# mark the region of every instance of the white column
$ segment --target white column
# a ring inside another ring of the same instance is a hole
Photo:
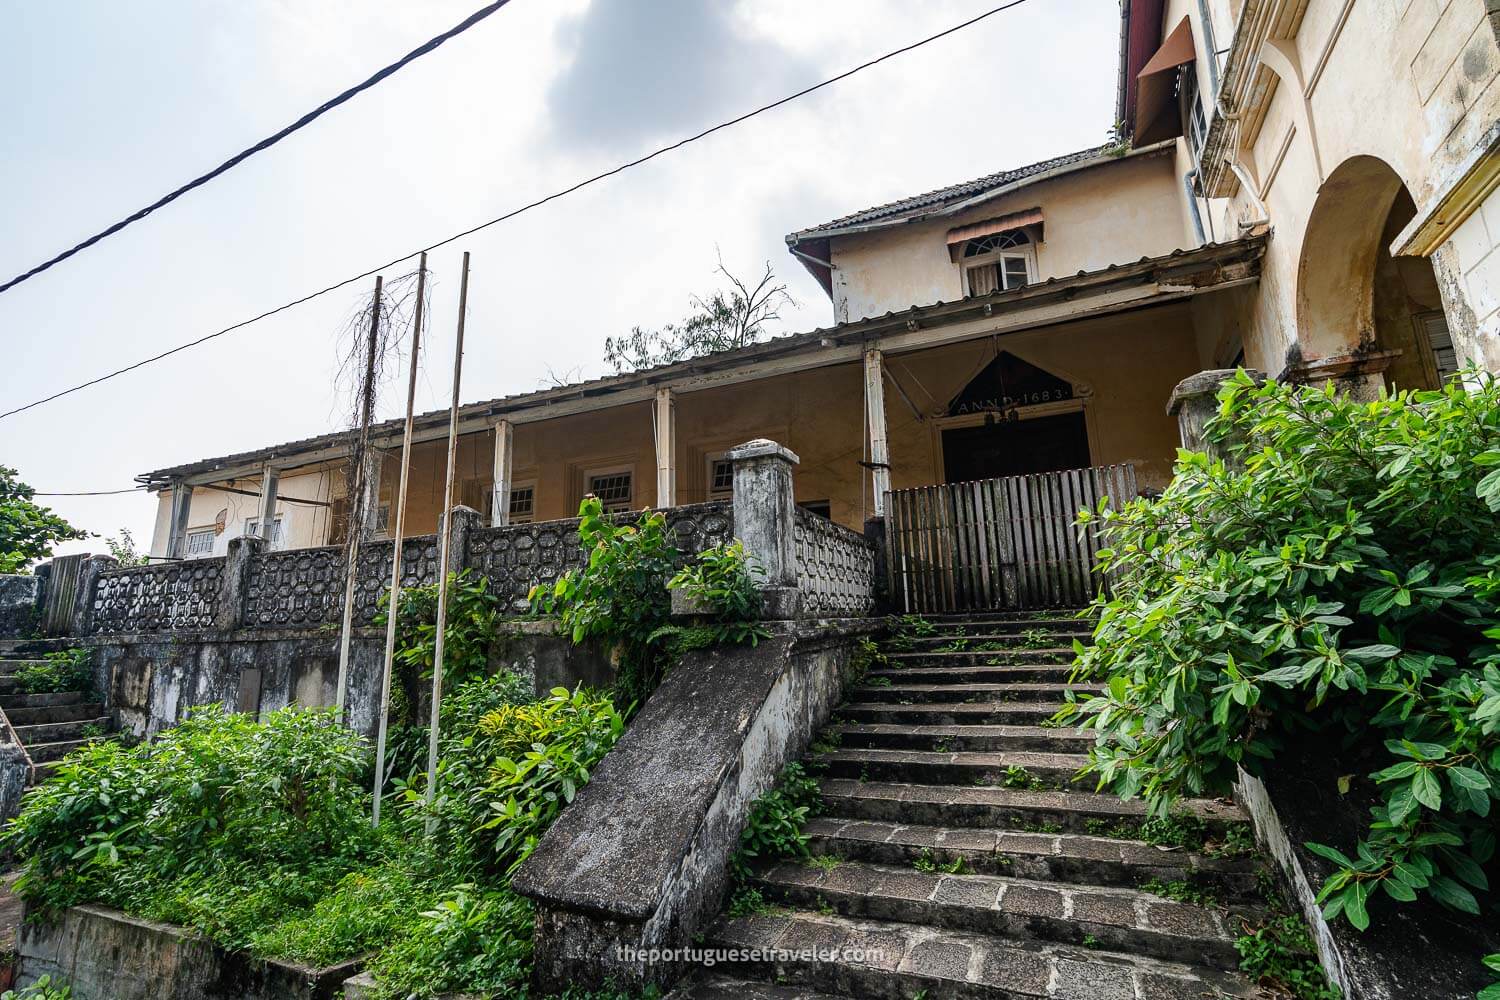
[[[676,469],[675,396],[671,389],[663,387],[657,390],[655,401],[655,441],[657,480],[656,506],[660,508],[676,506]]]
[[[371,538],[376,533],[380,490],[384,459],[384,454],[372,446],[367,450],[365,462],[365,491],[362,500],[365,513],[363,520],[365,538]]]
[[[886,496],[891,487],[884,396],[883,369],[883,358],[880,350],[870,349],[864,353],[865,373],[865,390],[871,471],[871,481],[874,494],[874,512],[877,517],[885,516]]]
[[[189,520],[193,486],[183,483],[177,483],[172,486],[168,542],[165,555],[171,559],[183,559],[186,555],[186,537]]]
[[[509,524],[509,509],[512,478],[513,426],[509,420],[501,420],[495,425],[494,434],[492,484],[492,509],[490,523],[494,528]]]
[[[273,541],[279,482],[279,471],[268,465],[263,468],[261,493],[259,503],[259,537],[269,544]]]

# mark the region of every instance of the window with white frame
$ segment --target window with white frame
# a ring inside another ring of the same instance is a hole
[[[1207,125],[1203,103],[1199,95],[1196,62],[1189,62],[1180,68],[1178,82],[1178,91],[1185,135],[1194,159],[1200,159],[1206,137]]]
[[[733,491],[733,472],[732,463],[722,455],[710,456],[707,460],[706,481],[707,485],[706,496],[707,500],[718,500],[731,499]]]
[[[203,556],[210,555],[213,550],[216,533],[212,527],[198,530],[189,531],[186,536],[186,555],[191,556]]]
[[[283,538],[283,523],[281,515],[277,515],[273,520],[270,542],[273,545],[279,544]],[[260,518],[246,518],[244,533],[246,537],[255,537],[260,535]]]
[[[974,296],[988,294],[997,290],[1006,290],[1025,286],[1035,280],[1035,259],[1034,246],[1026,229],[1017,229],[969,240],[964,246],[963,263],[967,294]]]
[[[531,523],[534,519],[535,513],[536,488],[534,483],[513,483],[510,490],[508,510],[508,522],[513,524]]]
[[[605,512],[619,512],[631,510],[632,504],[632,471],[627,468],[588,473],[585,478],[586,492],[599,498]]]

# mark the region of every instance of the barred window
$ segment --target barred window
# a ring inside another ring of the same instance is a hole
[[[598,498],[601,502],[605,512],[619,512],[631,509],[632,499],[632,473],[628,471],[590,474],[587,480],[588,486],[587,492]]]
[[[279,514],[273,521],[270,543],[275,544],[281,542],[283,535],[283,527],[282,518]],[[254,537],[260,534],[260,518],[246,518],[244,534],[248,537]]]
[[[186,535],[186,554],[191,555],[207,555],[212,553],[216,534],[213,528],[191,531]]]
[[[508,511],[508,519],[511,524],[529,523],[533,521],[535,513],[535,485],[512,485],[510,493]]]

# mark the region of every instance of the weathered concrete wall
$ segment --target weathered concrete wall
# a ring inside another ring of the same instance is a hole
[[[1448,911],[1427,899],[1413,904],[1395,904],[1381,893],[1371,900],[1371,927],[1362,933],[1343,920],[1327,923],[1314,899],[1334,865],[1304,849],[1306,841],[1331,842],[1352,854],[1351,845],[1329,835],[1342,828],[1346,830],[1368,818],[1363,803],[1346,803],[1334,788],[1337,768],[1283,768],[1269,784],[1242,772],[1235,795],[1250,815],[1258,842],[1278,865],[1314,937],[1322,967],[1346,997],[1368,1000],[1468,1000],[1492,981],[1479,958],[1500,948],[1500,931],[1491,923]]]
[[[851,621],[839,626],[790,625],[756,647],[723,648],[689,655],[668,676],[571,806],[559,817],[512,883],[537,904],[536,978],[544,989],[603,984],[607,980],[668,983],[678,970],[666,965],[648,968],[621,960],[615,947],[671,947],[686,944],[718,912],[728,879],[728,866],[753,800],[770,788],[786,763],[798,756],[839,699],[857,639],[881,623]]]
[[[17,937],[18,985],[32,985],[45,974],[69,983],[75,1000],[320,1000],[341,996],[343,982],[359,970],[360,962],[352,961],[325,969],[313,969],[289,963],[253,959],[241,953],[229,953],[183,928],[137,919],[104,907],[82,906],[69,909],[53,924],[23,923]]]
[[[0,638],[19,638],[31,636],[38,620],[38,606],[42,594],[39,578],[32,575],[6,574],[0,576]]]
[[[589,688],[603,689],[614,683],[618,665],[615,657],[599,643],[592,641],[575,646],[569,637],[558,634],[555,619],[508,621],[502,625],[500,639],[490,659],[491,669],[511,672],[529,678],[537,695],[541,696],[558,687],[571,689],[581,684]]]
[[[180,722],[190,708],[218,702],[233,710],[261,713],[292,705],[321,707],[335,704],[338,667],[338,632],[329,630],[269,632],[248,630],[239,632],[107,637],[97,639],[96,680],[121,730],[144,738]],[[374,735],[385,632],[377,629],[357,629],[351,643],[348,709],[351,727],[368,735]]]

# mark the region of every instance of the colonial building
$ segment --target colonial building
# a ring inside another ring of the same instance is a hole
[[[1179,438],[1165,407],[1174,385],[1197,371],[1243,364],[1282,378],[1351,378],[1356,388],[1435,385],[1466,357],[1500,365],[1500,255],[1489,251],[1500,232],[1496,23],[1481,0],[1128,0],[1122,6],[1119,141],[871,208],[787,236],[789,251],[821,282],[833,305],[829,327],[659,368],[467,405],[461,412],[457,496],[495,524],[568,517],[591,492],[613,509],[679,505],[728,495],[727,448],[756,437],[777,440],[801,456],[795,482],[797,503],[853,528],[885,512],[887,490],[1106,465],[1130,465],[1140,489],[1164,486]],[[331,435],[150,472],[138,479],[161,494],[153,556],[222,555],[229,539],[260,530],[261,510],[274,511],[273,546],[333,544],[342,534],[347,434]],[[409,534],[435,531],[442,500],[447,412],[419,416],[407,512]],[[387,455],[378,478],[377,531],[385,527],[398,473],[400,423],[376,426],[375,445]]]

